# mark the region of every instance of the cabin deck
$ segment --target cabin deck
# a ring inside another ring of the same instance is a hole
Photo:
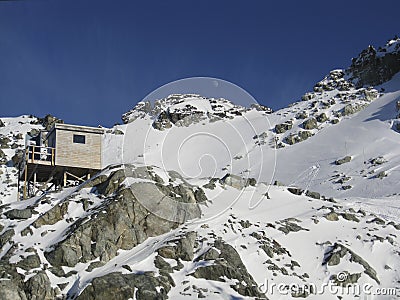
[[[37,195],[38,191],[44,193],[53,188],[56,190],[60,187],[83,182],[101,170],[102,166],[102,135],[105,129],[83,126],[55,123],[50,131],[40,131],[36,136],[26,135],[26,146],[23,160],[19,165],[18,199],[22,196],[23,199]],[[19,187],[23,187],[22,191]]]
[[[39,190],[35,188],[37,182],[43,182],[41,183],[51,184],[49,189],[53,186],[66,186],[68,180],[83,182],[91,177],[100,171],[100,169],[93,169],[78,167],[65,166],[55,165],[55,148],[35,146],[27,146],[25,154],[25,160],[20,173],[20,180],[24,181],[23,198],[25,199],[29,196],[34,196]]]

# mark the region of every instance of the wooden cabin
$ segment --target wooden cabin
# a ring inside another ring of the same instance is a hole
[[[100,128],[56,123],[49,132],[42,131],[35,137],[27,136],[25,154],[23,163],[20,169],[20,181],[23,181],[23,198],[31,197],[41,191],[43,192],[54,187],[55,189],[59,186],[66,186],[68,181],[82,182],[89,178],[101,170],[102,164],[102,137],[104,130]],[[38,183],[41,183],[42,189],[38,187]]]

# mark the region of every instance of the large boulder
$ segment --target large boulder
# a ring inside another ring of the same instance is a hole
[[[283,133],[292,128],[293,124],[289,122],[285,122],[285,123],[275,125],[275,132],[278,133],[278,134]]]
[[[32,214],[32,210],[27,208],[28,209],[20,209],[22,210],[17,209],[13,209],[6,212],[5,215],[10,219],[27,219],[31,218]]]
[[[0,165],[2,164],[6,164],[8,160],[7,161],[7,157],[5,153],[0,149]]]
[[[28,300],[28,299],[24,291],[16,284],[14,280],[1,280],[0,278],[0,299],[5,300]]]
[[[364,96],[367,101],[372,101],[379,97],[379,92],[375,89],[364,89],[363,92]]]
[[[253,178],[244,178],[236,175],[230,174],[226,174],[223,178],[219,179],[221,184],[230,186],[240,190],[250,185],[251,186],[255,186],[256,184],[256,180]]]
[[[322,123],[328,120],[328,118],[325,113],[323,113],[319,114],[316,118],[316,120],[320,123]]]
[[[157,250],[158,254],[162,257],[169,259],[176,259],[174,260],[180,259],[184,261],[189,261],[193,260],[194,256],[194,251],[195,243],[197,235],[196,232],[189,232],[179,239],[180,240],[175,241],[175,245],[162,247]]]
[[[46,116],[42,118],[38,118],[38,123],[42,125],[47,131],[51,130],[55,123],[59,123],[63,124],[64,122],[64,121],[56,117],[49,114],[46,115]]]
[[[47,275],[43,270],[32,277],[26,282],[25,286],[25,290],[26,294],[30,296],[29,299],[34,300],[51,300],[56,298],[56,294],[55,290],[51,287],[51,284],[49,279]]]
[[[244,296],[262,298],[266,297],[260,291],[257,284],[247,270],[236,250],[231,246],[220,240],[216,240],[213,247],[196,259],[196,261],[215,261],[211,264],[206,266],[202,263],[199,263],[199,266],[191,275],[197,278],[203,278],[207,280],[220,281],[225,281],[225,278],[236,280],[236,284],[232,285],[232,288],[237,291],[240,295]]]
[[[146,300],[154,300],[152,299],[162,300],[168,298],[167,294],[171,288],[168,278],[161,275],[156,277],[152,274],[131,274],[112,273],[99,277],[92,280],[91,284],[86,287],[80,295],[70,295],[71,299],[77,296],[76,300],[107,300],[111,299],[116,300],[137,299]]]
[[[350,157],[352,156],[346,156],[342,158],[335,161],[335,164],[338,165],[342,165],[342,164],[350,162],[352,158]]]
[[[304,129],[309,130],[317,128],[318,124],[317,123],[317,119],[313,117],[311,118],[310,118],[303,122],[302,125]]]
[[[10,148],[9,143],[12,141],[6,136],[0,136],[0,147],[1,149],[5,149]]]
[[[348,104],[341,110],[341,114],[344,116],[352,115],[353,114],[363,109],[364,106],[363,105],[355,104]]]
[[[314,97],[315,99],[315,93],[307,93],[305,94],[301,97],[302,101],[308,101],[313,99]]]

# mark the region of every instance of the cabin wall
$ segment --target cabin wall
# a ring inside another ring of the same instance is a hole
[[[101,151],[102,135],[100,134],[85,132],[80,132],[71,130],[57,129],[56,132],[56,148],[55,161],[56,165],[86,168],[91,169],[101,169]],[[85,136],[85,143],[74,143],[74,135],[78,135]]]

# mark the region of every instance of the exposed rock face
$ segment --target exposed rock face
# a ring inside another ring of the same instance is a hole
[[[183,237],[178,240],[174,246],[166,246],[162,247],[157,250],[160,256],[165,258],[172,259],[176,259],[174,260],[180,259],[184,261],[189,261],[193,260],[194,256],[194,250],[196,238],[196,232],[187,232]]]
[[[72,267],[79,262],[88,262],[99,257],[101,262],[106,262],[114,257],[119,249],[128,250],[139,244],[149,237],[159,235],[169,231],[189,219],[200,216],[200,210],[197,203],[206,200],[204,193],[183,184],[175,186],[165,185],[146,182],[140,183],[134,182],[130,187],[126,187],[121,183],[130,176],[146,179],[155,179],[156,175],[152,172],[150,167],[128,169],[114,171],[105,181],[95,186],[98,192],[111,199],[103,202],[103,213],[94,210],[84,223],[71,227],[66,238],[55,246],[53,250],[46,253],[46,257],[53,266],[59,267],[65,265]],[[54,222],[61,219],[67,208],[62,203],[59,209],[55,207],[48,212],[49,216],[43,215],[35,226]]]
[[[143,118],[148,115],[151,114],[152,109],[151,104],[149,101],[143,102],[142,101],[137,103],[135,107],[130,111],[122,115],[122,121],[126,124],[134,121],[139,118]]]
[[[152,274],[131,274],[111,273],[101,277],[95,278],[91,283],[77,298],[79,300],[106,300],[113,299],[117,300],[136,299],[150,300],[157,299],[161,300],[164,299],[168,299],[167,294],[171,287],[167,278],[161,275],[156,277]]]
[[[0,136],[0,147],[1,149],[5,149],[10,148],[9,145],[9,144],[11,141],[11,139],[5,136]]]
[[[335,266],[340,264],[342,259],[344,259],[348,254],[349,258],[349,261],[360,265],[364,268],[364,273],[379,284],[380,283],[375,270],[361,257],[345,246],[339,243],[335,243],[332,247],[329,248],[324,259],[323,264],[329,266]]]
[[[309,130],[317,128],[318,124],[317,123],[317,119],[312,117],[312,118],[309,119],[303,122],[303,128]]]
[[[15,232],[13,229],[9,229],[5,231],[0,235],[0,251],[4,246],[4,245],[10,241],[13,236],[14,236]]]
[[[328,213],[325,217],[328,221],[338,221],[339,219],[338,215],[336,214],[338,213],[332,212]]]
[[[153,108],[150,102],[139,102],[133,109],[122,116],[123,123],[128,123],[140,118],[150,117],[153,120],[152,127],[158,130],[165,130],[173,126],[184,127],[206,120],[213,122],[227,119],[231,119],[253,109],[264,112],[266,114],[272,113],[272,109],[255,103],[249,108],[238,106],[228,100],[220,98],[219,99],[209,98],[194,94],[173,94],[165,98],[155,101]]]
[[[228,174],[221,178],[219,183],[228,185],[240,190],[250,185],[253,186],[256,184],[256,180],[253,178],[243,178],[239,176],[230,174]]]
[[[316,199],[320,199],[321,197],[319,193],[317,192],[311,191],[307,191],[306,194],[306,196]]]
[[[350,157],[352,156],[344,156],[346,157],[336,160],[335,163],[337,165],[342,165],[342,164],[350,162],[352,158]]]
[[[265,297],[258,289],[256,283],[245,267],[239,255],[233,247],[223,242],[217,240],[214,244],[215,249],[212,248],[208,251],[196,259],[198,261],[205,261],[214,260],[214,264],[207,266],[197,268],[192,275],[197,278],[203,278],[208,280],[221,281],[225,281],[224,278],[235,279],[239,282],[231,287],[243,296],[258,297]]]
[[[384,47],[377,50],[372,46],[369,47],[361,52],[358,57],[353,59],[351,65],[347,71],[352,81],[359,87],[371,85],[379,85],[391,79],[393,75],[400,71],[400,38],[396,38],[389,41]]]
[[[257,110],[258,111],[262,111],[268,114],[272,113],[273,111],[272,109],[268,107],[257,103],[258,104],[251,104],[251,108],[253,108]]]
[[[350,82],[344,79],[345,72],[342,70],[332,70],[329,75],[325,77],[322,81],[318,82],[314,87],[314,92],[332,91],[332,90],[336,89],[340,91],[348,91],[355,86]]]
[[[7,163],[7,157],[4,152],[0,149],[0,164],[4,164]]]
[[[293,134],[293,133],[287,136],[283,141],[288,144],[291,145],[298,143],[305,140],[309,138],[313,135],[312,133],[306,130],[302,130],[298,132],[296,133],[298,134]]]
[[[305,94],[300,98],[304,101],[308,101],[313,99],[314,97],[315,99],[315,94],[313,93],[307,93]]]
[[[16,284],[14,280],[0,280],[0,299],[9,300],[25,300],[29,299],[26,296],[24,291]]]
[[[296,119],[304,119],[308,118],[308,116],[307,112],[303,111],[300,112],[295,115]]]
[[[48,113],[45,117],[41,118],[37,118],[37,121],[33,124],[41,124],[44,128],[44,129],[48,131],[52,128],[55,123],[59,123],[63,124],[64,122],[64,121],[56,117],[49,114]]]
[[[282,133],[283,133],[292,128],[292,123],[288,122],[284,123],[275,125],[275,132],[279,134]]]
[[[348,104],[342,109],[341,113],[343,116],[347,116],[355,113],[361,110],[365,107],[364,105],[354,104]]]
[[[322,123],[328,120],[328,118],[325,113],[322,113],[316,117],[316,120],[321,123]]]
[[[11,161],[12,159],[13,165],[17,168],[18,168],[23,160],[24,155],[24,151],[20,149],[19,149],[17,150],[16,150],[15,154],[12,158]]]
[[[33,300],[51,300],[56,298],[56,294],[54,290],[54,289],[51,288],[50,281],[48,277],[44,271],[41,271],[32,277],[26,282],[25,286],[25,290],[26,294],[30,296],[29,298]]]
[[[32,216],[32,212],[31,209],[24,209],[20,210],[15,209],[8,211],[6,214],[7,217],[11,219],[27,219],[31,217]]]

